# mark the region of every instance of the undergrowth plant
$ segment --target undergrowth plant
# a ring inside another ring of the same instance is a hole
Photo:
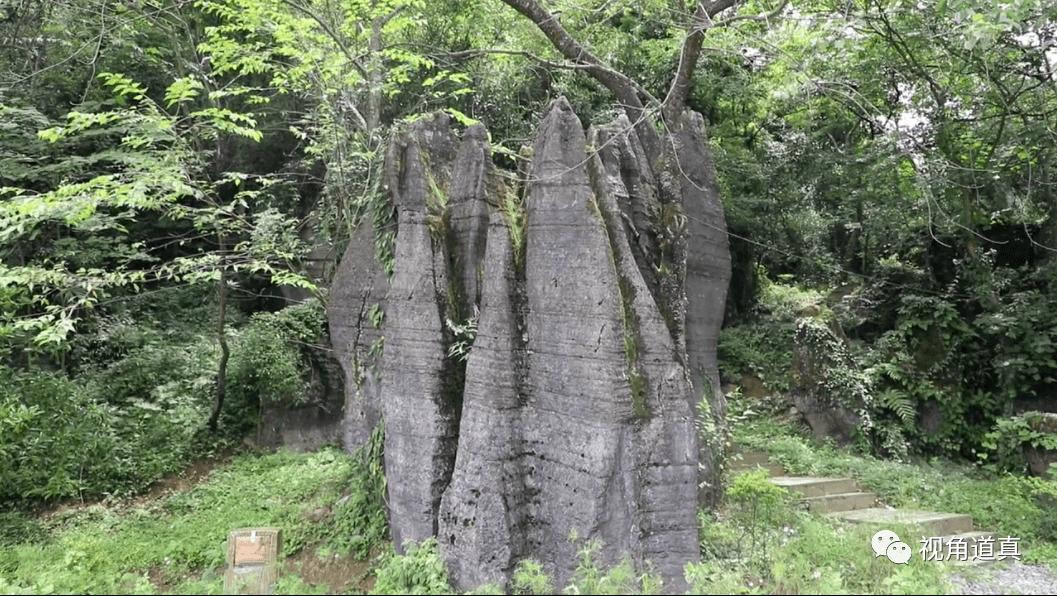
[[[843,339],[837,336],[830,327],[812,319],[802,318],[797,323],[796,341],[799,349],[804,350],[803,362],[798,366],[796,384],[805,390],[815,392],[850,412],[854,413],[858,420],[856,440],[860,449],[868,452],[871,448],[870,442],[876,435],[874,419],[875,408],[874,391],[870,376],[859,364]],[[906,445],[899,443],[890,450],[895,456],[906,457]]]
[[[894,565],[882,556],[879,560],[869,546],[875,527],[847,525],[795,507],[787,492],[769,482],[763,470],[740,473],[729,481],[724,506],[714,512],[700,511],[701,562],[686,565],[684,576],[693,594],[947,594],[946,572],[936,564],[913,559],[909,565]],[[734,434],[762,449],[765,437],[755,438],[750,434],[763,428],[774,459],[782,461],[792,473],[814,473],[822,476],[833,464],[830,448],[818,452],[805,437],[790,431],[787,425],[773,425],[774,418],[761,415],[746,417],[739,411],[745,407],[744,401],[735,399],[727,404],[734,412]],[[916,529],[893,525],[891,529],[914,546],[917,541]],[[872,460],[846,455],[849,461],[868,462]],[[752,429],[738,428],[748,423]]]
[[[391,550],[381,556],[375,572],[377,580],[371,594],[425,595],[450,593],[447,570],[439,555],[436,538],[430,538],[418,543],[410,540],[403,542],[404,555],[397,555]]]
[[[1048,451],[1057,451],[1057,416],[1032,411],[1010,417],[1000,418],[996,421],[994,428],[983,437],[982,445],[985,450],[977,454],[986,469],[997,472],[1025,473],[1027,465],[1024,452],[1025,447]]]
[[[790,497],[788,491],[769,482],[766,470],[759,469],[738,474],[731,483],[726,493],[727,503],[727,515],[740,534],[737,549],[739,553],[746,552],[748,557],[759,556],[766,559],[768,546],[779,536],[780,529],[788,527],[793,521]]]
[[[199,284],[137,297],[105,316],[93,318],[84,333],[75,336],[67,361],[67,375],[39,367],[15,368],[0,364],[0,460],[18,465],[0,465],[0,506],[40,504],[66,498],[115,499],[139,492],[168,473],[178,472],[196,457],[212,454],[240,439],[248,415],[235,407],[225,410],[221,432],[213,436],[204,429],[213,402],[219,353],[211,328],[212,309],[203,307],[204,288]],[[187,320],[173,316],[172,309],[181,309]]]
[[[897,454],[904,460],[910,453],[933,455],[968,455],[984,430],[975,421],[989,419],[998,413],[998,400],[985,393],[971,391],[961,370],[968,365],[965,354],[976,336],[952,302],[937,297],[908,295],[901,298],[895,328],[884,333],[865,354],[866,369],[877,398],[873,412],[879,453]]]
[[[227,532],[232,529],[246,527],[280,527],[283,531],[283,555],[288,556],[328,538],[334,530],[328,520],[314,524],[304,512],[337,501],[357,472],[350,457],[336,448],[325,448],[314,454],[298,454],[282,451],[262,456],[246,455],[235,458],[229,467],[215,469],[206,482],[145,507],[125,510],[97,505],[81,511],[72,510],[45,520],[34,521],[8,515],[0,519],[0,534],[4,538],[0,554],[0,591],[20,593],[152,593],[154,589],[144,571],[153,567],[177,593],[221,593],[223,575],[210,572],[225,564]]]
[[[326,322],[326,313],[317,299],[285,308],[277,313],[258,313],[252,317],[248,326],[237,335],[228,367],[228,390],[233,404],[245,406],[263,401],[286,406],[294,406],[306,403],[308,384],[305,379],[310,376],[313,346],[320,342]]]
[[[624,556],[618,564],[607,569],[600,565],[598,559],[603,542],[597,539],[583,541],[580,545],[577,554],[577,565],[567,584],[563,589],[562,594],[661,594],[663,582],[650,563],[646,561],[645,570],[637,571],[630,557]],[[579,541],[575,531],[569,535],[572,542]]]
[[[538,562],[530,558],[519,561],[515,568],[511,584],[512,593],[520,595],[545,595],[554,593],[553,581]]]
[[[207,415],[205,394],[209,385],[200,378],[183,376],[182,371],[149,392],[130,397],[119,403],[107,403],[106,386],[91,378],[77,382],[54,373],[16,371],[0,365],[0,385],[6,388],[0,398],[0,460],[9,462],[0,466],[0,503],[24,505],[74,497],[89,498],[126,496],[143,489],[165,474],[179,470],[197,452],[209,445],[196,445],[195,438]]]
[[[384,421],[380,421],[365,444],[352,455],[352,472],[350,476],[349,495],[338,501],[334,508],[334,516],[331,523],[328,542],[340,552],[348,552],[357,559],[365,559],[372,549],[386,541],[389,533],[385,502],[386,484],[383,467],[384,433]]]
[[[445,318],[445,323],[455,339],[448,348],[448,356],[462,362],[467,360],[477,333],[478,327],[479,312],[477,306],[474,304],[474,315],[462,322],[454,322],[449,318]]]

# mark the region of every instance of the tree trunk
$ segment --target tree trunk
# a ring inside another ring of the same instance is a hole
[[[226,338],[226,316],[227,296],[225,263],[223,253],[225,246],[223,239],[220,240],[221,263],[219,286],[219,315],[217,332],[221,351],[221,357],[219,362],[214,406],[208,424],[210,432],[215,434],[219,417],[226,395],[226,369],[229,357],[229,350]]]

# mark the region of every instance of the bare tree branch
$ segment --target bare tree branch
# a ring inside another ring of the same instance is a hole
[[[689,90],[691,75],[699,59],[705,33],[713,24],[713,17],[745,0],[715,0],[709,3],[699,2],[690,22],[690,30],[681,47],[678,68],[662,107],[662,117],[669,130],[678,127]]]
[[[775,9],[769,12],[756,15],[737,15],[725,20],[719,21],[714,23],[714,27],[720,27],[727,26],[735,22],[742,21],[765,22],[779,15],[789,3],[789,0],[783,0]]]
[[[568,60],[576,64],[584,66],[585,71],[612,92],[625,111],[630,121],[636,124],[636,129],[648,153],[653,158],[659,150],[659,136],[646,117],[644,105],[639,96],[640,86],[628,77],[606,64],[572,37],[560,23],[554,15],[534,0],[503,0],[503,2],[533,22],[548,38],[559,52]]]

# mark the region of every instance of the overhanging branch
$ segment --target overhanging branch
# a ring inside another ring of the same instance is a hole
[[[641,87],[630,78],[609,66],[571,36],[554,15],[534,0],[503,0],[503,2],[533,22],[548,38],[559,52],[570,62],[582,66],[585,71],[612,92],[625,111],[630,121],[634,123],[642,141],[651,155],[656,155],[656,151],[659,146],[659,137],[646,117],[644,104],[639,96]]]

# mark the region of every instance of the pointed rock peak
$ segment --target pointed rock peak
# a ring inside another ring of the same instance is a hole
[[[700,113],[693,111],[686,111],[683,115],[683,126],[688,127],[693,131],[699,134],[702,134],[704,130],[704,121],[703,117]]]
[[[540,126],[540,138],[546,138],[548,132],[564,133],[571,137],[578,137],[582,138],[584,134],[583,127],[579,119],[566,99],[562,96],[552,102],[548,108],[545,116]]]
[[[398,209],[409,209],[420,211],[425,208],[427,195],[437,189],[446,189],[451,176],[451,166],[455,159],[457,147],[450,130],[450,118],[441,111],[417,120],[409,126],[406,132],[399,133],[390,144],[387,153],[385,171],[385,189],[392,193],[393,202]]]
[[[487,142],[488,138],[488,132],[484,124],[479,122],[469,127],[464,134],[464,142],[468,140]]]
[[[490,162],[490,153],[487,129],[482,124],[478,123],[467,129],[459,145],[453,175],[455,179],[467,175],[479,177],[482,169],[486,166],[483,162]]]
[[[567,99],[563,96],[560,96],[552,101],[550,105],[545,109],[544,114],[543,123],[546,123],[548,119],[554,117],[554,112],[563,113],[574,118],[576,118],[575,114]]]
[[[436,112],[415,121],[410,127],[407,134],[418,144],[418,148],[427,159],[426,165],[432,170],[431,174],[440,182],[449,178],[451,164],[454,160],[457,149],[457,144],[451,132],[450,118],[445,112]]]
[[[536,182],[567,184],[571,181],[565,175],[575,173],[582,177],[586,160],[586,143],[583,126],[567,100],[562,96],[551,103],[541,124],[533,149],[534,158],[532,163],[531,178]]]
[[[447,137],[450,131],[450,117],[445,113],[439,111],[423,117],[413,122],[408,130],[410,134],[422,140],[428,140],[438,134]]]

